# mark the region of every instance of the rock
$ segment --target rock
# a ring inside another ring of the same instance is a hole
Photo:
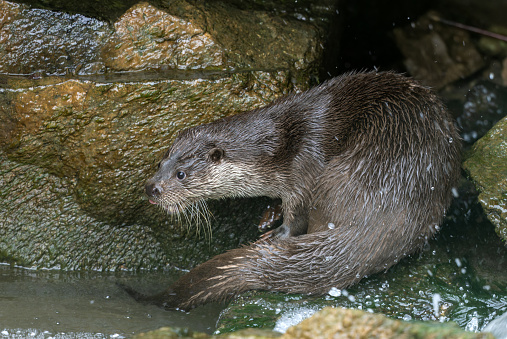
[[[160,65],[164,65],[171,69],[191,69],[221,67],[227,66],[224,51],[207,30],[205,22],[206,14],[197,8],[183,1],[175,1],[178,7],[185,6],[185,13],[192,13],[196,17],[187,19],[181,16],[172,15],[165,11],[160,10],[145,2],[140,3],[132,7],[114,23],[114,33],[111,38],[102,48],[102,57],[107,67],[115,71],[130,70],[137,70]]]
[[[326,307],[300,323],[289,328],[283,335],[269,330],[250,329],[210,336],[204,334],[180,329],[166,328],[139,334],[133,337],[139,339],[180,338],[221,338],[225,339],[242,338],[260,339],[265,338],[279,338],[287,339],[296,338],[300,339],[337,338],[426,338],[474,338],[495,339],[491,333],[475,333],[462,330],[453,323],[421,322],[407,322],[391,319],[379,314],[374,314],[358,310]]]
[[[143,1],[134,6],[117,19],[112,29],[107,22],[77,14],[71,14],[31,8],[27,6],[0,0],[0,47],[0,59],[5,61],[0,64],[0,73],[61,75],[69,73],[92,74],[114,71],[130,71],[150,68],[177,69],[209,69],[220,70],[244,68],[259,70],[297,70],[302,79],[316,73],[322,52],[323,31],[317,26],[290,18],[284,18],[262,11],[246,11],[223,3],[193,4],[184,0],[172,1],[161,10]]]
[[[478,198],[489,220],[495,225],[498,236],[507,242],[507,134],[507,117],[504,117],[483,137],[475,143],[464,164],[464,168],[468,171],[475,184],[480,193]]]
[[[113,227],[84,214],[72,195],[77,181],[71,179],[59,178],[46,172],[39,167],[12,162],[0,153],[0,256],[3,261],[8,260],[27,267],[45,267],[55,269],[78,270],[104,270],[113,271],[121,269],[135,270],[141,268],[151,269],[162,268],[168,263],[168,258],[163,252],[152,231],[147,226],[135,225],[119,228]]]
[[[38,176],[22,176],[11,182],[0,182],[0,188],[10,198],[0,202],[0,207],[5,216],[16,215],[20,209],[14,201],[24,201],[25,187],[38,186],[40,176],[61,183],[66,190],[42,188],[30,204],[48,199],[55,205],[44,213],[32,213],[27,209],[0,225],[0,257],[32,267],[53,267],[107,270],[122,268],[158,268],[167,266],[190,267],[212,255],[253,240],[264,200],[238,202],[243,213],[232,216],[222,210],[232,202],[209,203],[215,217],[209,226],[215,237],[210,247],[209,236],[186,241],[182,234],[195,232],[187,220],[170,220],[166,214],[147,203],[143,193],[144,182],[155,170],[156,165],[178,130],[263,105],[291,91],[300,91],[309,87],[320,60],[322,31],[315,25],[262,11],[237,9],[218,2],[203,4],[178,0],[155,7],[147,3],[139,3],[120,16],[114,24],[81,15],[44,10],[0,0],[0,155],[4,161],[4,172],[21,165]],[[92,252],[87,239],[75,240],[79,234],[106,244]],[[14,241],[28,238],[35,233],[37,242],[24,241],[22,250]],[[69,246],[52,246],[55,237]],[[51,231],[39,230],[41,224],[50,226]],[[59,215],[65,216],[60,223],[53,221]],[[245,225],[253,225],[251,230],[245,230]],[[142,234],[135,240],[134,231]]]
[[[95,72],[104,71],[103,63],[99,56],[102,47],[110,36],[112,32],[106,22],[76,14],[72,15],[65,13],[46,10],[33,9],[28,6],[0,0],[0,73],[23,74],[63,74],[74,72],[80,68],[87,72]]]
[[[324,309],[297,325],[289,328],[281,338],[312,338],[310,339],[337,337],[344,338],[433,338],[437,335],[440,337],[451,338],[494,338],[489,334],[467,332],[452,324],[431,323],[425,322],[411,323],[398,320],[394,320],[378,314],[373,314],[358,310],[329,308]]]
[[[11,87],[0,93],[1,148],[11,159],[4,169],[5,173],[20,163],[29,164],[25,171],[38,171],[72,184],[65,184],[66,191],[47,189],[53,192],[51,196],[39,195],[34,202],[51,202],[58,207],[43,213],[35,212],[12,203],[11,199],[23,201],[27,192],[18,185],[40,184],[38,177],[28,177],[18,174],[14,183],[0,182],[9,199],[0,200],[1,212],[8,216],[0,227],[0,253],[18,263],[28,266],[112,270],[122,267],[131,269],[163,267],[168,264],[189,268],[206,259],[211,254],[216,254],[250,240],[256,233],[256,217],[263,209],[256,204],[248,203],[235,205],[245,212],[228,218],[214,208],[213,232],[215,237],[211,249],[205,237],[186,242],[181,233],[195,233],[195,224],[187,231],[148,203],[143,197],[143,183],[154,170],[172,135],[186,124],[195,123],[195,119],[212,120],[215,105],[222,107],[222,114],[233,113],[242,105],[262,104],[262,99],[243,91],[252,75],[243,74],[226,79],[190,82],[185,86],[179,81],[142,82],[126,84],[94,83],[87,81],[51,79],[31,80],[26,83],[9,83]],[[73,246],[49,248],[56,240]],[[217,96],[213,98],[203,93],[214,87]],[[50,222],[59,215],[71,215],[60,222]],[[237,230],[244,225],[252,225],[251,232]],[[178,259],[168,260],[161,256],[163,247],[165,254]],[[86,239],[101,239],[99,243],[108,245],[103,247]],[[40,225],[51,225],[51,232],[45,232]],[[233,102],[232,91],[242,97]],[[154,239],[143,244],[146,234]],[[173,108],[179,106],[178,114],[171,114]],[[131,247],[128,239],[132,239],[137,246]],[[263,91],[267,98],[271,97],[268,91]],[[130,235],[120,235],[131,229]],[[260,78],[268,74],[256,73]],[[84,237],[80,242],[75,239],[79,236]],[[153,99],[166,95],[166,99]],[[145,227],[152,226],[154,232]]]
[[[283,72],[275,73],[258,72],[238,74],[220,79],[197,79],[193,81],[162,80],[103,83],[90,81],[49,79],[21,82],[12,80],[0,97],[0,120],[6,127],[0,135],[0,147],[14,160],[39,166],[58,176],[76,179],[75,195],[82,208],[92,216],[108,223],[125,224],[140,222],[147,224],[157,224],[161,218],[153,219],[152,206],[147,206],[143,193],[143,183],[151,174],[177,131],[196,124],[203,123],[246,109],[260,106],[287,92],[283,88],[289,81]],[[220,112],[216,112],[216,107],[220,107]],[[262,83],[258,88],[251,88]]]
[[[431,19],[439,14],[429,13],[410,25],[402,28],[395,28],[393,32],[398,46],[404,57],[404,64],[411,75],[425,84],[438,89],[452,82],[470,75],[482,68],[484,64],[481,56],[473,45],[468,32],[457,28],[443,25]]]
[[[67,186],[66,196],[74,198],[74,206],[62,202],[63,197],[52,196],[51,201],[61,205],[62,210],[55,214],[73,211],[76,223],[73,227],[82,227],[81,222],[99,222],[105,227],[132,227],[136,225],[152,226],[156,231],[157,246],[163,245],[166,253],[177,257],[174,263],[183,267],[192,266],[208,257],[200,249],[191,254],[197,244],[188,245],[180,235],[181,229],[164,214],[146,202],[143,192],[143,183],[155,170],[155,166],[179,129],[262,104],[285,92],[280,86],[288,82],[283,73],[256,72],[231,75],[223,79],[168,80],[108,83],[48,78],[38,80],[8,81],[8,87],[0,92],[0,147],[10,159],[10,167],[21,163],[29,165],[74,184]],[[55,238],[54,233],[40,233],[37,242],[23,248],[28,252],[12,251],[20,247],[15,244],[0,248],[0,252],[29,266],[50,267],[60,265],[67,268],[75,267],[71,259],[75,252],[67,251],[54,255],[63,260],[39,260],[47,257],[43,255],[36,260],[31,254],[37,252],[33,245],[40,245],[42,249]],[[253,225],[250,235],[255,235],[257,220],[249,220],[262,212],[257,204],[250,204],[234,221],[225,219],[218,213],[213,225],[215,237],[219,237],[221,232],[238,233],[225,225]],[[29,234],[39,227],[38,214],[31,215],[28,209],[2,228],[8,232]],[[215,255],[250,239],[242,236],[236,239],[227,236],[222,240],[216,239],[212,250]],[[148,253],[141,250],[132,250],[129,268],[153,267],[153,263],[143,262],[142,257]],[[19,207],[4,199],[0,204],[6,215],[19,215]],[[111,245],[103,249],[123,247],[124,238],[102,240]],[[68,237],[69,222],[58,224],[62,238]],[[16,197],[24,195],[22,190],[8,186],[9,191]],[[113,269],[110,265],[99,266],[95,261],[92,266],[97,269]],[[122,266],[126,258],[119,257],[114,260]],[[207,247],[207,240],[200,239],[201,247]],[[4,238],[6,245],[17,237]],[[112,230],[107,236],[115,237],[119,235]],[[160,260],[160,265],[168,264],[168,260]],[[216,106],[221,108],[220,114],[215,113]],[[84,270],[86,259],[79,265]],[[155,246],[152,242],[141,246]],[[82,248],[76,252],[87,253]],[[147,231],[138,230],[141,234]]]

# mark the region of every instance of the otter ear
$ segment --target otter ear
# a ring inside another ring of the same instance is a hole
[[[220,148],[214,148],[209,151],[209,157],[212,162],[219,162],[224,156],[224,150]]]

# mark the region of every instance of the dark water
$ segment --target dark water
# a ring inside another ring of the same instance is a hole
[[[209,333],[214,331],[220,309],[213,305],[200,308],[189,314],[177,311],[165,311],[155,306],[139,304],[126,295],[115,283],[119,281],[146,286],[154,291],[167,285],[168,277],[160,273],[147,273],[136,275],[128,273],[106,273],[90,272],[84,273],[25,269],[0,264],[0,338],[124,338],[136,333],[152,330],[164,326],[189,327],[195,330]]]

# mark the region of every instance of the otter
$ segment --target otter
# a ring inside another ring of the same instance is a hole
[[[207,199],[264,196],[281,199],[284,223],[251,244],[216,256],[193,269],[163,292],[153,296],[144,296],[130,290],[135,298],[169,308],[187,310],[204,303],[226,301],[244,291],[255,289],[292,293],[325,294],[333,287],[345,288],[360,281],[363,277],[386,270],[404,257],[418,250],[435,234],[451,202],[452,190],[460,175],[460,138],[449,112],[434,93],[411,78],[392,72],[355,72],[338,76],[302,93],[289,95],[266,106],[181,131],[163,158],[155,175],[147,181],[145,189],[150,201],[160,205],[170,213],[180,213],[191,204]]]

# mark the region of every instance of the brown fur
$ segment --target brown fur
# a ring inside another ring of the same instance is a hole
[[[138,298],[170,308],[188,309],[207,302],[226,300],[246,290],[259,289],[296,293],[323,294],[333,287],[342,288],[358,282],[365,276],[387,269],[403,257],[419,249],[436,231],[451,201],[451,189],[458,179],[460,168],[460,138],[445,107],[431,91],[406,77],[392,73],[346,73],[308,91],[281,99],[264,108],[242,113],[181,132],[161,163],[159,171],[147,182],[146,191],[151,200],[162,205],[170,212],[179,212],[194,201],[239,196],[267,196],[281,199],[284,215],[283,225],[255,243],[217,256],[193,269],[165,291],[155,296]],[[177,172],[185,173],[184,179],[177,179]]]

